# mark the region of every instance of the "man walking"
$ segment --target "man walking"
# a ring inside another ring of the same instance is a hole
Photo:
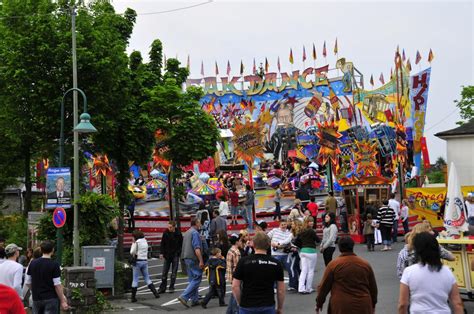
[[[181,258],[184,259],[186,266],[188,277],[188,285],[182,294],[177,298],[185,307],[189,308],[188,300],[191,300],[191,305],[194,306],[199,304],[199,296],[198,291],[202,278],[202,274],[204,266],[202,255],[202,249],[199,231],[201,224],[199,220],[194,216],[191,220],[191,228],[184,234],[181,254]]]
[[[373,271],[369,263],[365,260],[357,256],[353,253],[354,241],[349,237],[342,237],[338,244],[341,255],[327,265],[325,272],[319,286],[316,301],[316,314],[321,311],[327,295],[331,294],[329,305],[328,313],[347,313],[370,314],[374,313],[377,300],[377,285]]]
[[[283,268],[278,260],[266,254],[267,250],[270,246],[270,238],[262,232],[257,232],[253,239],[255,250],[255,254],[241,258],[238,263],[233,275],[232,290],[234,296],[240,308],[239,314],[249,314],[253,313],[266,314],[282,313],[285,295],[285,290]],[[277,307],[275,311],[274,288],[275,280],[277,283]]]
[[[59,313],[59,304],[62,310],[66,311],[69,307],[65,296],[63,292],[63,288],[61,282],[61,275],[59,263],[56,261],[51,259],[54,249],[54,244],[50,241],[44,241],[41,245],[42,257],[34,260],[30,263],[25,280],[27,287],[31,289],[33,298],[33,313],[47,313],[54,314]]]
[[[217,239],[217,233],[220,229],[221,230],[227,231],[227,222],[226,217],[220,215],[219,210],[215,210],[214,213],[214,217],[211,221],[210,227],[210,231],[209,231],[211,239],[214,244]]]
[[[395,194],[391,192],[390,197],[390,198],[388,202],[388,206],[394,210],[395,216],[392,228],[393,228],[392,233],[392,242],[397,242],[398,230],[399,221],[400,213],[400,204],[395,198]]]
[[[17,262],[18,257],[22,248],[13,243],[6,246],[5,251],[6,259],[0,266],[0,283],[10,287],[17,291],[19,297],[22,298],[22,291],[21,284],[22,286],[23,266]]]
[[[273,220],[281,221],[281,208],[280,206],[282,193],[281,186],[280,184],[276,189],[274,197],[275,206],[275,210],[273,218]]]
[[[164,261],[162,273],[162,280],[158,292],[159,294],[166,292],[168,273],[171,265],[171,274],[169,290],[170,293],[173,293],[175,289],[174,287],[176,279],[180,255],[181,255],[181,251],[183,239],[181,232],[177,229],[175,221],[169,221],[167,229],[163,234],[160,246],[160,258],[164,258]]]

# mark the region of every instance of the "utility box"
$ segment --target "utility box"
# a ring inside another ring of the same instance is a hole
[[[82,246],[82,266],[93,267],[95,270],[96,288],[112,288],[112,293],[114,296],[114,284],[115,262],[115,248],[112,246]]]

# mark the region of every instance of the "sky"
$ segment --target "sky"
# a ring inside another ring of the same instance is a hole
[[[311,57],[312,45],[315,44],[318,56],[316,67],[327,64],[320,54],[325,40],[328,52],[327,62],[333,68],[337,57],[332,53],[336,37],[338,41],[339,56],[353,62],[355,67],[364,74],[366,89],[370,89],[369,78],[373,74],[376,88],[382,84],[377,80],[382,72],[386,82],[390,76],[390,70],[393,66],[394,53],[398,45],[410,59],[414,74],[430,66],[427,60],[429,49],[433,50],[434,55],[427,109],[425,133],[432,164],[439,156],[446,157],[446,142],[436,137],[435,133],[454,128],[460,116],[453,100],[460,99],[461,86],[473,85],[474,64],[473,60],[474,44],[474,1],[331,1],[256,1],[202,0],[198,1],[114,0],[113,4],[117,13],[123,13],[127,7],[134,9],[138,14],[128,51],[139,50],[146,61],[150,46],[154,39],[161,39],[166,57],[176,57],[184,64],[190,55],[190,78],[199,78],[202,60],[206,76],[214,74],[214,62],[218,63],[220,72],[224,73],[229,59],[232,67],[232,74],[238,75],[241,59],[246,67],[246,74],[250,74],[254,57],[258,64],[268,58],[271,71],[277,72],[277,58],[280,57],[282,72],[290,72],[289,51],[292,47],[295,61],[293,69],[303,70],[302,51],[304,44],[307,56],[306,67],[313,66]],[[418,49],[424,59],[416,66],[414,61]]]

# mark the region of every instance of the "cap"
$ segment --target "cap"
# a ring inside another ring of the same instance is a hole
[[[9,255],[10,254],[15,253],[17,251],[21,251],[22,249],[22,248],[13,243],[8,245],[5,248],[5,253]]]
[[[268,225],[267,224],[264,220],[259,220],[256,222],[256,226],[257,224],[260,228],[265,229],[266,229]]]

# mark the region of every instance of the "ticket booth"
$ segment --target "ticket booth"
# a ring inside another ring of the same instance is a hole
[[[387,179],[382,177],[374,176],[358,179],[353,179],[343,178],[339,183],[343,188],[343,196],[346,202],[349,232],[355,242],[361,243],[365,240],[362,234],[363,227],[362,214],[365,213],[365,207],[370,204],[379,207],[382,201],[388,199],[391,185]]]

